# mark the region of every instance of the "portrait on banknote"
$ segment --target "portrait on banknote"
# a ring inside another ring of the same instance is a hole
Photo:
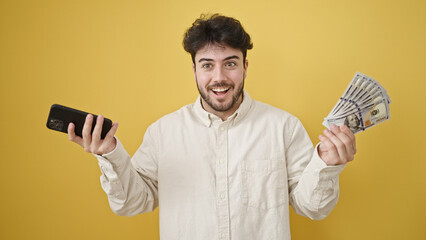
[[[357,132],[361,130],[362,130],[361,123],[360,119],[355,115],[357,114],[351,114],[345,118],[344,125],[345,125],[353,132]]]

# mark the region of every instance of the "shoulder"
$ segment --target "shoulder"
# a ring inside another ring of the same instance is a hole
[[[284,110],[265,103],[255,100],[253,100],[252,107],[252,114],[257,118],[264,119],[268,119],[269,121],[287,123],[295,123],[299,121],[297,117],[288,112]]]
[[[254,100],[249,114],[247,124],[252,127],[261,128],[265,131],[270,131],[279,136],[284,136],[284,141],[289,144],[291,143],[296,136],[306,136],[306,131],[303,126],[301,122],[297,117],[290,113],[282,109]]]
[[[252,108],[253,108],[250,114],[249,121],[253,121],[252,124],[262,126],[267,129],[273,129],[273,131],[279,132],[283,133],[286,137],[286,139],[291,139],[294,134],[300,131],[305,131],[303,125],[299,119],[295,116],[288,112],[282,109],[254,100],[253,99]]]
[[[185,121],[189,121],[194,118],[193,117],[192,110],[195,104],[191,103],[186,105],[175,111],[167,114],[160,118],[151,125],[151,126],[155,127],[168,126],[174,127],[178,125],[184,124]]]

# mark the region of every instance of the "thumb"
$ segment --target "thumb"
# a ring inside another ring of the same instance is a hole
[[[325,137],[321,135],[319,136],[320,142],[318,148],[319,151],[324,152],[328,151],[328,148],[326,144],[322,141],[320,141],[325,139]]]

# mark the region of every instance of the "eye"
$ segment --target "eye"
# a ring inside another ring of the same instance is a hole
[[[204,69],[209,69],[213,66],[212,65],[211,63],[205,63],[200,66]]]
[[[234,62],[226,62],[225,65],[227,67],[232,67],[236,66],[236,63]]]

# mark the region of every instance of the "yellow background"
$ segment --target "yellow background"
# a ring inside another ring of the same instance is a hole
[[[386,88],[391,97],[391,120],[357,135],[358,152],[355,161],[349,164],[340,176],[341,196],[338,204],[329,217],[322,221],[312,221],[291,212],[292,239],[426,239],[426,158],[425,89],[426,49],[426,1],[420,1],[340,1],[252,1],[246,0],[224,1],[110,1],[100,0],[0,1],[0,102],[1,112],[0,239],[158,239],[158,211],[129,218],[117,216],[111,212],[99,182],[100,172],[95,158],[68,140],[65,134],[48,130],[45,125],[51,104],[58,103],[105,116],[121,123],[117,134],[132,156],[140,144],[147,126],[160,117],[194,101],[198,95],[192,74],[190,57],[181,46],[183,32],[202,13],[217,12],[238,18],[252,37],[255,48],[248,53],[249,66],[246,88],[253,98],[286,110],[300,118],[315,144],[323,128],[322,122],[343,92],[357,70],[371,76]]]

